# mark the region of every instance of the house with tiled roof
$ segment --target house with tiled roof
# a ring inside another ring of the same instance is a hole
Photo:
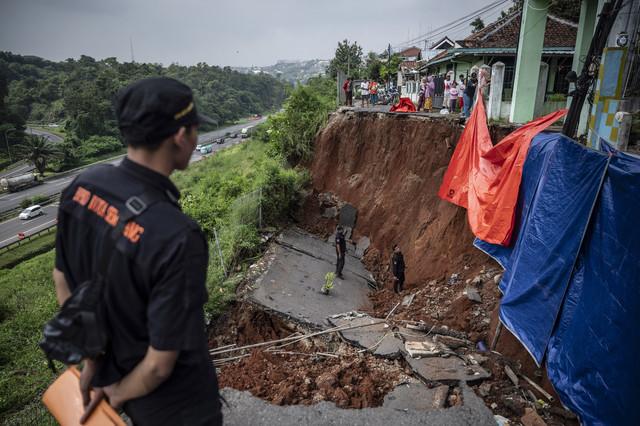
[[[517,10],[464,39],[455,42],[455,46],[438,54],[419,67],[420,74],[427,75],[443,75],[451,71],[457,76],[461,74],[466,75],[472,67],[485,64],[491,66],[497,62],[505,63],[504,90],[505,101],[510,99],[514,76],[514,69],[519,37],[522,12]],[[578,24],[558,17],[551,14],[547,14],[545,33],[542,51],[542,61],[549,65],[549,72],[547,88],[547,94],[558,93],[567,94],[568,84],[564,78],[571,69],[578,28]]]
[[[399,71],[405,78],[412,74],[417,73],[418,63],[422,58],[422,52],[420,48],[413,46],[398,53],[397,55],[401,57],[402,61],[399,65]]]

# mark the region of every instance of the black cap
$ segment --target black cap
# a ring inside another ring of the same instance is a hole
[[[394,251],[397,246],[395,243],[393,246],[392,244],[392,251]]]
[[[339,225],[337,228],[338,232],[339,231],[344,229],[342,225]]]
[[[115,104],[117,123],[125,140],[132,145],[153,145],[162,141],[176,132],[183,126],[188,126],[198,123],[207,123],[217,125],[216,121],[198,113],[193,101],[193,94],[190,88],[184,84],[174,79],[166,77],[152,77],[136,81],[120,90],[116,95]]]

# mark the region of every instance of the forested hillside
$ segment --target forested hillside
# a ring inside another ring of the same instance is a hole
[[[201,63],[188,67],[175,64],[165,67],[159,64],[120,63],[114,58],[99,60],[83,55],[78,60],[68,59],[63,62],[54,62],[37,57],[16,55],[8,52],[0,52],[0,130],[15,129],[19,131],[9,133],[10,145],[22,143],[20,132],[24,127],[25,122],[42,124],[57,123],[65,133],[65,141],[59,148],[62,153],[59,168],[64,168],[74,165],[79,158],[116,150],[122,147],[115,121],[112,105],[115,93],[130,82],[149,76],[166,76],[176,78],[192,87],[199,110],[217,120],[219,124],[230,123],[251,115],[279,109],[284,102],[291,84],[265,74],[242,74],[228,67],[222,68]]]

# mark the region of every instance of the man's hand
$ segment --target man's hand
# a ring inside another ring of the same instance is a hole
[[[85,404],[83,400],[85,411],[80,420],[80,424],[84,424],[88,419],[94,410],[105,396],[105,394],[102,388],[96,388],[93,397]],[[84,394],[83,399],[84,401]]]
[[[97,359],[87,358],[79,380],[80,384],[80,389],[83,400],[83,404],[85,407],[89,404],[91,397],[90,395],[91,385],[90,383],[96,371],[98,363]]]
[[[79,380],[80,390],[82,397],[85,411],[80,420],[80,424],[84,424],[100,401],[105,396],[101,389],[96,390],[92,399],[91,395],[91,380],[96,371],[98,363],[97,359],[87,358]]]

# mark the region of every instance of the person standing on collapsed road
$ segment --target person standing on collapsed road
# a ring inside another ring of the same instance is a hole
[[[406,267],[403,256],[400,250],[399,246],[394,244],[392,247],[393,254],[392,261],[392,268],[394,279],[393,289],[395,295],[399,295],[399,293],[403,291],[403,286],[405,279],[405,274],[404,274]]]
[[[119,166],[95,166],[75,179],[63,194],[59,207],[55,265],[53,273],[58,300],[61,306],[78,285],[91,278],[99,267],[112,230],[126,212],[141,205],[149,193],[163,198],[130,221],[115,243],[107,269],[103,303],[110,337],[105,351],[98,359],[86,359],[80,380],[80,388],[86,412],[81,423],[104,395],[115,409],[122,407],[135,425],[222,425],[222,416],[217,377],[209,354],[203,306],[208,298],[206,287],[208,244],[198,224],[181,211],[178,202],[180,193],[169,178],[173,171],[186,169],[197,143],[199,123],[216,124],[214,120],[197,113],[191,88],[168,77],[151,77],[133,83],[118,92],[115,98],[115,114],[118,126],[127,145],[127,155]],[[90,398],[90,387],[95,386],[94,397]]]
[[[340,225],[337,228],[337,232],[335,236],[336,252],[337,256],[336,271],[336,277],[340,279],[344,279],[342,273],[345,264],[346,248],[346,242],[353,242],[349,239],[345,239],[344,234],[344,227]]]

